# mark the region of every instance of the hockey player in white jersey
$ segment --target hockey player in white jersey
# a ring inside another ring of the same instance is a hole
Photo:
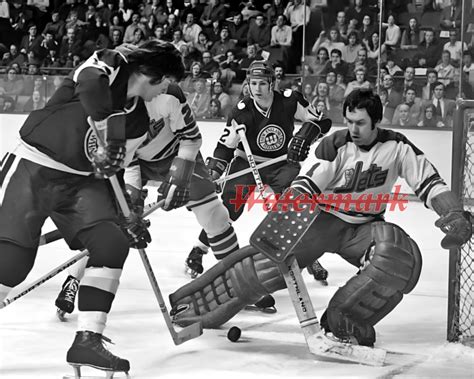
[[[417,245],[401,227],[383,220],[387,204],[370,204],[361,208],[359,200],[390,194],[393,186],[399,177],[403,177],[422,202],[441,217],[434,224],[446,234],[440,245],[446,249],[463,245],[472,237],[471,215],[464,211],[461,204],[420,149],[400,133],[377,127],[382,118],[382,105],[379,97],[370,90],[358,89],[349,94],[343,105],[343,113],[348,127],[324,138],[316,149],[317,162],[293,181],[288,193],[294,199],[324,195],[330,200],[330,195],[342,194],[354,201],[348,208],[323,206],[293,251],[300,267],[305,267],[326,252],[336,253],[359,270],[332,297],[321,320],[326,335],[336,340],[372,347],[376,340],[375,325],[392,311],[405,295],[411,292],[418,281],[422,265],[421,253]],[[176,323],[183,325],[200,320],[205,328],[217,328],[260,296],[285,288],[285,282],[275,263],[249,245],[232,254],[196,280],[182,287],[170,296]],[[297,217],[294,212],[288,210],[287,218]],[[219,293],[218,300],[213,294]]]
[[[169,210],[185,206],[194,213],[198,222],[210,237],[212,249],[217,259],[221,259],[239,248],[238,242],[227,211],[215,191],[215,187],[199,151],[202,143],[201,135],[193,114],[180,87],[172,82],[165,93],[158,96],[146,104],[150,122],[147,138],[137,150],[133,162],[125,169],[124,180],[133,205],[138,208],[143,207],[144,198],[142,188],[150,180],[161,183],[158,189],[158,199],[165,199],[163,210]],[[74,310],[75,296],[85,263],[86,258],[75,266],[66,280],[55,302],[60,318]]]

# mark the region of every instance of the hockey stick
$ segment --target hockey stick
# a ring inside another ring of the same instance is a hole
[[[219,185],[224,182],[241,176],[251,172],[254,170],[250,167],[234,173],[218,179],[214,182]],[[261,163],[256,165],[255,168],[257,169],[261,169],[285,160],[287,159],[287,154],[286,154],[279,157]]]
[[[386,350],[350,344],[328,338],[321,328],[305,283],[295,257],[292,251],[319,214],[319,207],[314,208],[313,204],[299,204],[300,210],[281,211],[275,207],[266,217],[253,233],[250,239],[250,244],[256,248],[271,260],[277,264],[284,278],[286,284],[309,350],[315,356],[360,363],[375,366],[382,366],[387,354]]]
[[[28,288],[13,297],[3,300],[0,304],[0,310],[15,301],[27,294],[58,274],[78,261],[89,254],[87,250],[83,250],[67,261],[49,272],[30,284]]]
[[[40,236],[39,245],[40,246],[62,239],[62,236],[59,230],[58,231],[57,229],[50,232],[44,234]],[[148,216],[149,215],[157,209],[161,207],[161,204],[158,202],[155,202],[145,205],[143,214],[143,218]]]
[[[144,249],[138,249],[141,258],[154,293],[157,300],[167,327],[175,344],[178,345],[203,334],[202,322],[195,323],[188,326],[179,331],[176,331],[173,325],[171,318],[169,314],[162,294],[152,268],[147,255]],[[117,177],[114,175],[108,178],[113,190],[116,198],[123,215],[127,219],[129,218],[131,213],[128,205]],[[105,143],[98,131],[95,124],[92,122],[91,124],[96,134],[99,147],[105,148]],[[160,207],[164,201],[159,201],[159,205]]]

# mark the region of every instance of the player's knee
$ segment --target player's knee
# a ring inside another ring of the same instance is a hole
[[[37,248],[29,248],[17,245],[11,242],[0,240],[0,284],[10,287],[14,287],[24,281],[32,268],[35,260]]]
[[[373,245],[366,255],[367,260],[361,271],[336,292],[329,304],[327,310],[329,329],[339,337],[354,336],[364,344],[369,344],[375,342],[375,335],[372,330],[374,325],[391,312],[402,299],[404,294],[409,293],[417,283],[421,269],[421,254],[415,242],[400,228],[393,224],[382,222],[373,223],[372,236]]]
[[[228,226],[230,222],[229,213],[220,200],[216,199],[208,203],[197,206],[192,209],[199,223],[210,237],[221,233],[228,229]]]
[[[79,232],[77,237],[89,252],[89,256],[88,267],[99,267],[122,268],[129,252],[129,241],[119,226],[111,222],[102,222]]]

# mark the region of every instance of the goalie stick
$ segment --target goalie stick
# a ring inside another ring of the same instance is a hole
[[[159,306],[168,329],[175,345],[178,345],[202,335],[203,332],[202,323],[198,322],[190,325],[178,331],[176,331],[169,314],[162,294],[147,255],[144,249],[138,249],[143,264]],[[131,212],[128,205],[117,177],[114,175],[108,178],[122,213],[127,220],[130,216]],[[94,122],[91,122],[92,127],[97,137],[99,148],[104,148],[105,143]],[[159,201],[160,205],[164,202],[163,201]]]
[[[305,283],[295,257],[292,251],[312,223],[317,217],[320,210],[312,204],[298,204],[299,210],[287,209],[283,212],[279,207],[275,207],[267,215],[251,236],[249,243],[277,264],[284,278],[309,350],[315,356],[360,363],[375,366],[382,366],[384,362],[387,352],[381,349],[355,345],[334,340],[326,336],[320,325]]]

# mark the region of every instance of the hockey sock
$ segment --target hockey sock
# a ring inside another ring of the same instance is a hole
[[[105,328],[107,320],[107,313],[103,312],[95,311],[89,311],[85,312],[79,312],[78,321],[78,331],[89,331],[97,333],[102,334]]]
[[[12,287],[10,287],[0,284],[0,302],[4,300],[12,289]]]
[[[84,257],[75,264],[68,270],[69,274],[70,275],[79,281],[83,278],[86,265],[88,261],[88,257]]]

